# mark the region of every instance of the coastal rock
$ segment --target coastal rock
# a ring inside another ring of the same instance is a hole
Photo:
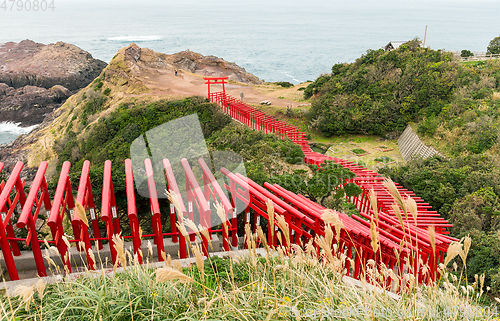
[[[106,66],[105,62],[95,59],[87,52],[74,45],[62,42],[46,45],[29,40],[25,40],[18,43],[8,42],[0,46],[0,82],[4,83],[13,88],[20,88],[26,86],[34,86],[49,89],[56,85],[60,85],[72,91],[75,91],[86,86],[97,77]]]
[[[72,94],[69,90],[63,86],[57,85],[49,89],[27,85],[21,88],[17,88],[10,87],[4,83],[0,83],[0,122],[11,122],[20,123],[24,126],[30,126],[39,124],[66,100]]]
[[[30,169],[38,167],[41,161],[49,161],[49,166],[46,175],[55,175],[59,148],[64,145],[70,134],[84,137],[102,117],[108,115],[117,109],[127,105],[150,104],[160,100],[193,96],[206,96],[207,88],[202,76],[227,77],[231,80],[242,82],[229,84],[226,89],[245,93],[245,97],[253,98],[261,102],[266,96],[254,91],[252,87],[244,84],[261,84],[260,80],[237,65],[212,56],[205,56],[189,51],[168,55],[132,44],[119,50],[114,56],[104,70],[100,70],[94,79],[76,93],[66,86],[61,85],[45,88],[29,85],[19,89],[0,83],[0,98],[1,114],[5,113],[7,120],[19,122],[30,118],[29,114],[24,114],[25,107],[31,105],[31,112],[40,111],[30,122],[22,125],[32,125],[36,119],[43,122],[27,135],[21,135],[14,141],[8,144],[0,145],[0,161],[6,164],[5,171],[11,170],[17,161],[23,160]],[[57,103],[62,103],[61,107],[57,108]],[[66,99],[69,94],[73,95]],[[55,106],[49,103],[54,102]]]

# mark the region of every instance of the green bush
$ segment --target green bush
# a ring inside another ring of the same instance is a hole
[[[282,81],[278,82],[276,82],[276,84],[282,87],[287,88],[293,87],[294,85],[293,83]]]
[[[111,89],[110,88],[106,88],[103,93],[104,95],[109,96],[110,92],[111,94]]]
[[[500,177],[500,170],[495,157],[484,155],[472,155],[468,156],[448,159],[438,156],[423,160],[413,160],[403,165],[387,168],[380,169],[380,173],[391,178],[405,187],[413,191],[420,197],[424,199],[432,205],[433,209],[438,211],[443,217],[448,218],[453,210],[455,201],[479,190],[490,187],[495,195],[500,195],[500,182],[497,177]]]
[[[459,55],[463,58],[466,58],[474,56],[474,54],[469,50],[465,50],[465,49],[461,51],[461,55]]]
[[[434,116],[429,116],[424,119],[418,124],[417,131],[420,135],[421,134],[432,137],[436,131],[440,123],[438,119]]]
[[[293,171],[292,173],[284,173],[280,175],[271,176],[268,181],[271,183],[276,183],[282,187],[295,193],[300,193],[305,195],[312,200],[326,206],[326,200],[329,198],[328,205],[338,210],[345,204],[345,198],[359,195],[362,191],[358,186],[353,183],[347,182],[356,176],[353,172],[332,161],[326,161],[319,165],[309,165],[312,175],[307,171],[301,169]]]
[[[104,82],[100,81],[94,86],[94,91],[97,91],[101,89],[103,85],[103,83]]]
[[[459,63],[452,59],[452,54],[418,47],[418,40],[413,40],[392,51],[376,50],[369,50],[352,64],[335,64],[330,75],[321,75],[304,89],[304,99],[314,97],[308,117],[311,126],[317,129],[327,136],[353,133],[382,135],[387,132],[402,131],[409,122],[427,121],[420,128],[421,132],[431,135],[435,133],[438,124],[454,126],[457,115],[466,110],[481,106],[484,109],[490,106],[490,112],[496,118],[498,114],[493,112],[493,103],[487,100],[497,88],[500,81],[500,63],[496,61],[483,62],[479,64]]]

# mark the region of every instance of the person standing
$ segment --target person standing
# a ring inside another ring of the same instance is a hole
[[[178,74],[178,71],[176,69],[175,71],[175,76],[179,75]]]

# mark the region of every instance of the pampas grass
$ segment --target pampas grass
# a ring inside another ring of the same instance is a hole
[[[85,210],[81,203],[77,202],[75,203],[76,207],[75,214],[87,227],[89,226],[88,221]]]
[[[343,222],[339,219],[338,212],[333,210],[328,209],[323,211],[322,218],[325,223],[326,224],[330,224],[335,227],[336,234],[336,238],[337,242],[339,242],[340,236],[340,232],[344,227],[344,226]]]
[[[117,253],[117,259],[114,266],[115,270],[117,266],[119,262],[123,268],[126,268],[127,264],[127,259],[126,255],[124,251],[124,240],[121,236],[121,231],[119,234],[115,234],[111,237],[114,243],[113,247]]]
[[[156,271],[156,282],[166,282],[172,280],[178,280],[184,283],[191,282],[195,281],[194,280],[183,273],[175,269],[168,267],[164,268],[158,268]]]
[[[266,202],[267,211],[269,224],[269,228],[270,238],[269,243],[272,245],[274,245],[274,225],[275,213],[273,203],[271,199],[268,199]]]
[[[447,273],[444,264],[439,265],[443,276],[439,284],[423,287],[417,285],[412,274],[404,274],[401,278],[384,265],[368,259],[365,277],[362,282],[364,289],[348,286],[342,282],[345,262],[351,260],[334,243],[333,226],[325,229],[325,236],[316,236],[315,241],[321,250],[319,255],[311,239],[305,246],[305,252],[299,245],[291,244],[289,253],[285,255],[282,247],[277,247],[278,257],[259,258],[255,254],[255,235],[249,234],[250,247],[244,256],[234,259],[204,260],[199,243],[190,248],[195,256],[196,268],[181,268],[180,262],[167,256],[166,266],[155,270],[148,265],[140,265],[108,277],[103,273],[93,277],[85,276],[76,280],[46,285],[40,280],[36,287],[38,295],[34,294],[34,287],[20,288],[12,298],[1,298],[0,318],[11,320],[68,320],[73,319],[104,320],[149,320],[266,320],[332,320],[343,314],[345,320],[412,320],[416,318],[432,321],[432,312],[436,310],[442,311],[452,306],[462,309],[477,308],[484,284],[484,275],[477,278],[477,295],[472,287],[460,283],[460,279]],[[393,298],[385,292],[389,279],[401,286],[401,297]],[[467,252],[461,243],[455,243],[448,252],[446,265],[462,251]],[[440,320],[468,320],[467,315],[440,315]],[[420,311],[421,315],[400,318],[396,315],[405,311]],[[264,244],[265,238],[262,230],[257,229],[257,234]],[[380,314],[375,318],[375,311],[389,311],[393,314]],[[484,320],[488,317],[476,317],[476,320]]]

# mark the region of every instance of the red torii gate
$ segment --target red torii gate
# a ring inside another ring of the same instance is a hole
[[[211,85],[217,85],[222,84],[222,92],[225,93],[225,84],[227,84],[227,81],[228,77],[204,77],[203,79],[207,81],[205,84],[207,84],[208,90],[208,96],[210,100],[211,94]]]

